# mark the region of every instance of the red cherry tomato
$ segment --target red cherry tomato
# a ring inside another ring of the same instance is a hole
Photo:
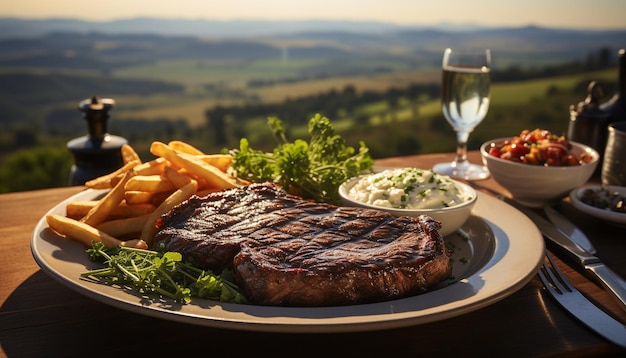
[[[511,145],[510,149],[511,155],[512,157],[521,158],[530,152],[530,148],[522,144],[517,144],[515,143]]]
[[[501,157],[502,153],[500,149],[497,147],[491,147],[488,152],[488,154],[497,157]]]

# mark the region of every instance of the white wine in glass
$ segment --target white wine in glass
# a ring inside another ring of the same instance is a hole
[[[474,52],[453,50],[449,48],[444,51],[442,66],[442,104],[444,116],[456,133],[457,145],[455,159],[450,163],[443,163],[437,164],[432,168],[436,173],[466,180],[473,180],[486,179],[490,175],[488,169],[484,166],[470,163],[467,159],[467,143],[470,134],[479,123],[483,120],[487,113],[490,100],[490,64],[491,60],[490,49]]]

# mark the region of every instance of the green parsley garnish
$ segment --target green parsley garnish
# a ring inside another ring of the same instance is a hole
[[[358,151],[354,148],[346,146],[344,138],[334,133],[333,127],[329,119],[317,114],[310,119],[308,126],[308,131],[311,137],[309,141],[298,139],[290,143],[286,138],[286,132],[281,121],[275,117],[268,118],[268,124],[279,143],[270,154],[251,148],[246,138],[240,139],[240,148],[229,151],[233,157],[232,166],[239,178],[253,182],[263,182],[268,181],[276,183],[289,192],[307,199],[340,205],[341,201],[338,192],[339,186],[347,179],[367,172],[371,172],[373,167],[373,161],[365,144],[361,141]]]
[[[246,299],[237,286],[231,281],[234,277],[231,271],[225,270],[218,276],[209,271],[200,269],[188,262],[183,262],[181,253],[175,252],[161,252],[116,246],[107,249],[102,243],[93,243],[87,253],[92,261],[103,261],[106,267],[81,273],[81,277],[109,285],[114,285],[135,290],[143,294],[169,298],[181,303],[186,304],[190,302],[192,297],[202,298],[234,303],[245,303]]]

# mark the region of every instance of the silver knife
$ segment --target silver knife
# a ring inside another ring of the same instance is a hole
[[[598,279],[607,290],[609,290],[618,301],[623,309],[626,310],[626,282],[609,268],[603,264],[601,260],[583,249],[566,236],[554,225],[549,221],[534,211],[519,204],[511,199],[504,197],[500,197],[504,200],[522,212],[534,222],[544,236],[561,248],[584,269]]]
[[[595,255],[596,251],[595,248],[588,238],[576,225],[566,218],[551,206],[546,206],[542,209],[548,218],[564,235],[568,237],[572,240],[582,248],[591,254]]]

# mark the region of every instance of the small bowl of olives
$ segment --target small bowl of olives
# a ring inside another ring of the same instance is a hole
[[[579,210],[589,215],[608,222],[622,226],[626,226],[626,187],[620,186],[588,185],[572,190],[570,194],[570,200],[573,206]]]

